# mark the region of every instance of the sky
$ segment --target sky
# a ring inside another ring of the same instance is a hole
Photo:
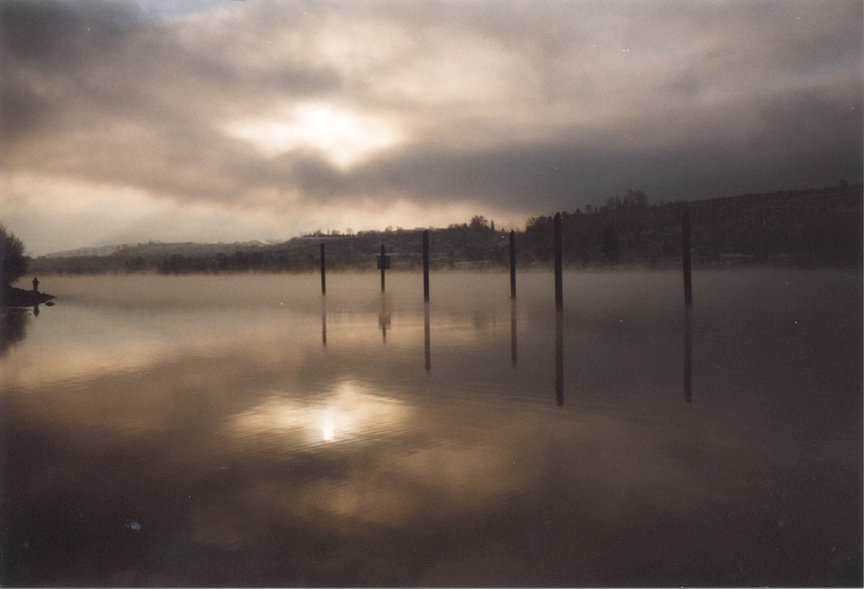
[[[29,255],[86,247],[139,242],[283,240],[309,232],[448,226],[481,214],[501,228],[522,228],[530,217],[602,203],[631,189],[644,191],[652,203],[860,182],[862,178],[862,3],[858,0],[596,0],[502,1],[158,0],[0,1],[0,222],[23,241]]]

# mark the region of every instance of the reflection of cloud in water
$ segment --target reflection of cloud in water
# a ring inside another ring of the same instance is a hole
[[[401,310],[396,299],[386,347],[381,344],[375,305],[366,312],[328,299],[328,347],[320,347],[320,297],[308,313],[240,309],[146,315],[105,314],[108,325],[74,325],[86,316],[68,307],[55,308],[56,325],[34,320],[26,345],[4,358],[4,383],[10,383],[3,416],[15,467],[10,467],[11,543],[21,556],[24,539],[52,542],[71,528],[69,545],[31,559],[44,569],[62,570],[49,559],[83,560],[133,533],[123,522],[141,522],[140,545],[107,566],[145,571],[139,584],[400,585],[533,585],[743,584],[728,575],[729,562],[765,575],[750,580],[785,585],[809,570],[837,570],[829,546],[859,558],[860,487],[860,399],[860,370],[840,370],[834,340],[860,344],[860,331],[835,321],[814,335],[802,311],[777,340],[759,336],[762,327],[793,314],[718,313],[695,323],[693,373],[701,394],[690,405],[681,400],[681,314],[656,312],[642,319],[623,302],[569,314],[564,323],[567,402],[561,410],[554,405],[553,313],[537,311],[528,295],[519,300],[519,369],[510,364],[509,300],[503,299],[489,322],[475,322],[469,308],[459,315],[431,304],[434,368],[423,371],[423,306]],[[829,367],[819,387],[788,368],[793,363],[802,368]],[[72,361],[77,339],[97,361],[84,373]],[[56,356],[61,363],[40,381],[37,365]],[[111,359],[134,372],[100,371]],[[673,562],[675,576],[645,577],[646,571],[666,571]],[[95,576],[66,584],[100,584]],[[126,331],[137,341],[122,344]],[[68,366],[66,381],[54,380]]]
[[[355,389],[356,383],[346,382],[327,401],[307,405],[270,398],[253,410],[239,414],[233,422],[240,436],[257,435],[280,439],[285,451],[278,467],[272,462],[279,453],[267,452],[267,461],[247,472],[230,495],[217,494],[204,510],[210,514],[232,511],[234,516],[216,521],[199,513],[194,516],[201,541],[252,544],[274,522],[302,521],[316,530],[339,530],[354,533],[367,524],[402,530],[447,518],[464,522],[498,513],[508,505],[530,510],[559,495],[563,500],[559,524],[616,526],[644,509],[663,514],[677,504],[701,515],[708,507],[703,500],[713,500],[741,482],[737,475],[725,480],[735,469],[727,463],[707,487],[684,471],[674,455],[658,455],[658,448],[686,447],[688,431],[676,430],[658,438],[653,428],[598,415],[587,415],[576,424],[557,413],[517,416],[508,410],[480,415],[472,404],[446,402],[441,405],[406,407]],[[260,439],[246,447],[251,457],[269,446]],[[351,439],[352,443],[342,448],[329,444],[330,426],[334,442]]]
[[[3,376],[7,386],[32,386],[108,373],[136,373],[161,364],[167,365],[182,358],[227,356],[243,350],[248,352],[250,362],[283,362],[300,357],[313,345],[297,346],[297,340],[310,341],[317,334],[316,327],[298,319],[289,313],[276,311],[265,313],[254,311],[217,313],[204,311],[155,315],[130,311],[119,312],[111,309],[94,310],[69,305],[51,317],[51,325],[46,330],[40,352],[45,361],[37,363],[11,357],[4,365]]]
[[[500,499],[527,486],[536,473],[537,464],[521,461],[517,448],[511,448],[495,435],[501,432],[482,432],[482,437],[473,445],[445,446],[418,448],[394,459],[393,466],[408,480],[423,480],[430,489],[451,494],[450,499],[460,508],[496,505],[496,498]],[[528,443],[531,439],[520,439],[519,443]]]
[[[309,460],[316,464],[314,475],[302,476],[277,484],[263,471],[260,477],[245,478],[243,488],[231,501],[237,509],[251,509],[249,516],[228,526],[241,536],[256,518],[254,505],[268,504],[268,511],[259,515],[266,520],[274,518],[289,521],[298,518],[324,528],[349,528],[364,522],[394,528],[446,514],[483,513],[535,484],[548,466],[544,455],[531,442],[547,425],[541,417],[522,418],[517,425],[505,416],[484,416],[476,412],[479,408],[456,401],[411,406],[370,392],[363,383],[348,378],[331,387],[332,391],[317,399],[299,400],[280,393],[228,419],[241,447],[254,455],[263,450],[272,458],[274,447],[284,447],[286,469]],[[205,530],[230,537],[232,533],[201,524]]]

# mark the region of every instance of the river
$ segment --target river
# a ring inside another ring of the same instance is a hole
[[[378,274],[328,274],[326,297],[316,275],[40,277],[41,288],[57,296],[55,306],[4,314],[4,341],[0,363],[2,390],[3,585],[34,585],[433,586],[860,585],[862,578],[862,282],[850,271],[748,270],[696,271],[692,313],[685,313],[680,273],[663,271],[565,272],[563,313],[555,312],[552,274],[541,271],[520,273],[516,300],[512,300],[507,273],[433,272],[428,305],[419,274],[390,272],[382,295]]]

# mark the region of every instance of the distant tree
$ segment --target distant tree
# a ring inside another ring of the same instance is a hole
[[[229,265],[229,257],[223,252],[219,252],[215,255],[216,267],[219,272],[228,270]]]
[[[620,255],[621,246],[615,228],[610,225],[604,230],[601,241],[601,246],[604,258],[608,261],[612,262],[617,261]]]
[[[29,260],[24,254],[24,247],[21,241],[12,233],[6,230],[4,226],[0,224],[0,259],[0,283],[5,286],[11,284],[26,273]]]
[[[639,190],[635,191],[631,189],[625,195],[623,201],[625,205],[643,208],[647,206],[647,195],[643,191]]]
[[[611,197],[607,198],[605,206],[600,208],[602,212],[607,212],[615,210],[621,206],[621,198],[617,197]]]
[[[124,260],[124,268],[127,273],[137,272],[142,271],[146,268],[146,263],[142,256],[136,256],[135,258],[129,258]]]
[[[470,224],[470,228],[474,230],[479,230],[487,228],[489,226],[487,220],[484,216],[480,215],[475,215],[471,220]]]

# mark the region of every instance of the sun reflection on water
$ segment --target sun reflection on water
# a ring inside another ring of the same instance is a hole
[[[233,429],[242,438],[265,436],[281,438],[287,444],[315,445],[352,441],[389,432],[398,432],[409,414],[410,409],[398,401],[373,394],[360,383],[353,381],[343,381],[329,393],[312,399],[293,399],[284,392],[275,393],[259,405],[234,416],[232,420]]]
[[[335,427],[333,421],[328,415],[324,420],[321,427],[323,441],[329,442],[335,440]]]

